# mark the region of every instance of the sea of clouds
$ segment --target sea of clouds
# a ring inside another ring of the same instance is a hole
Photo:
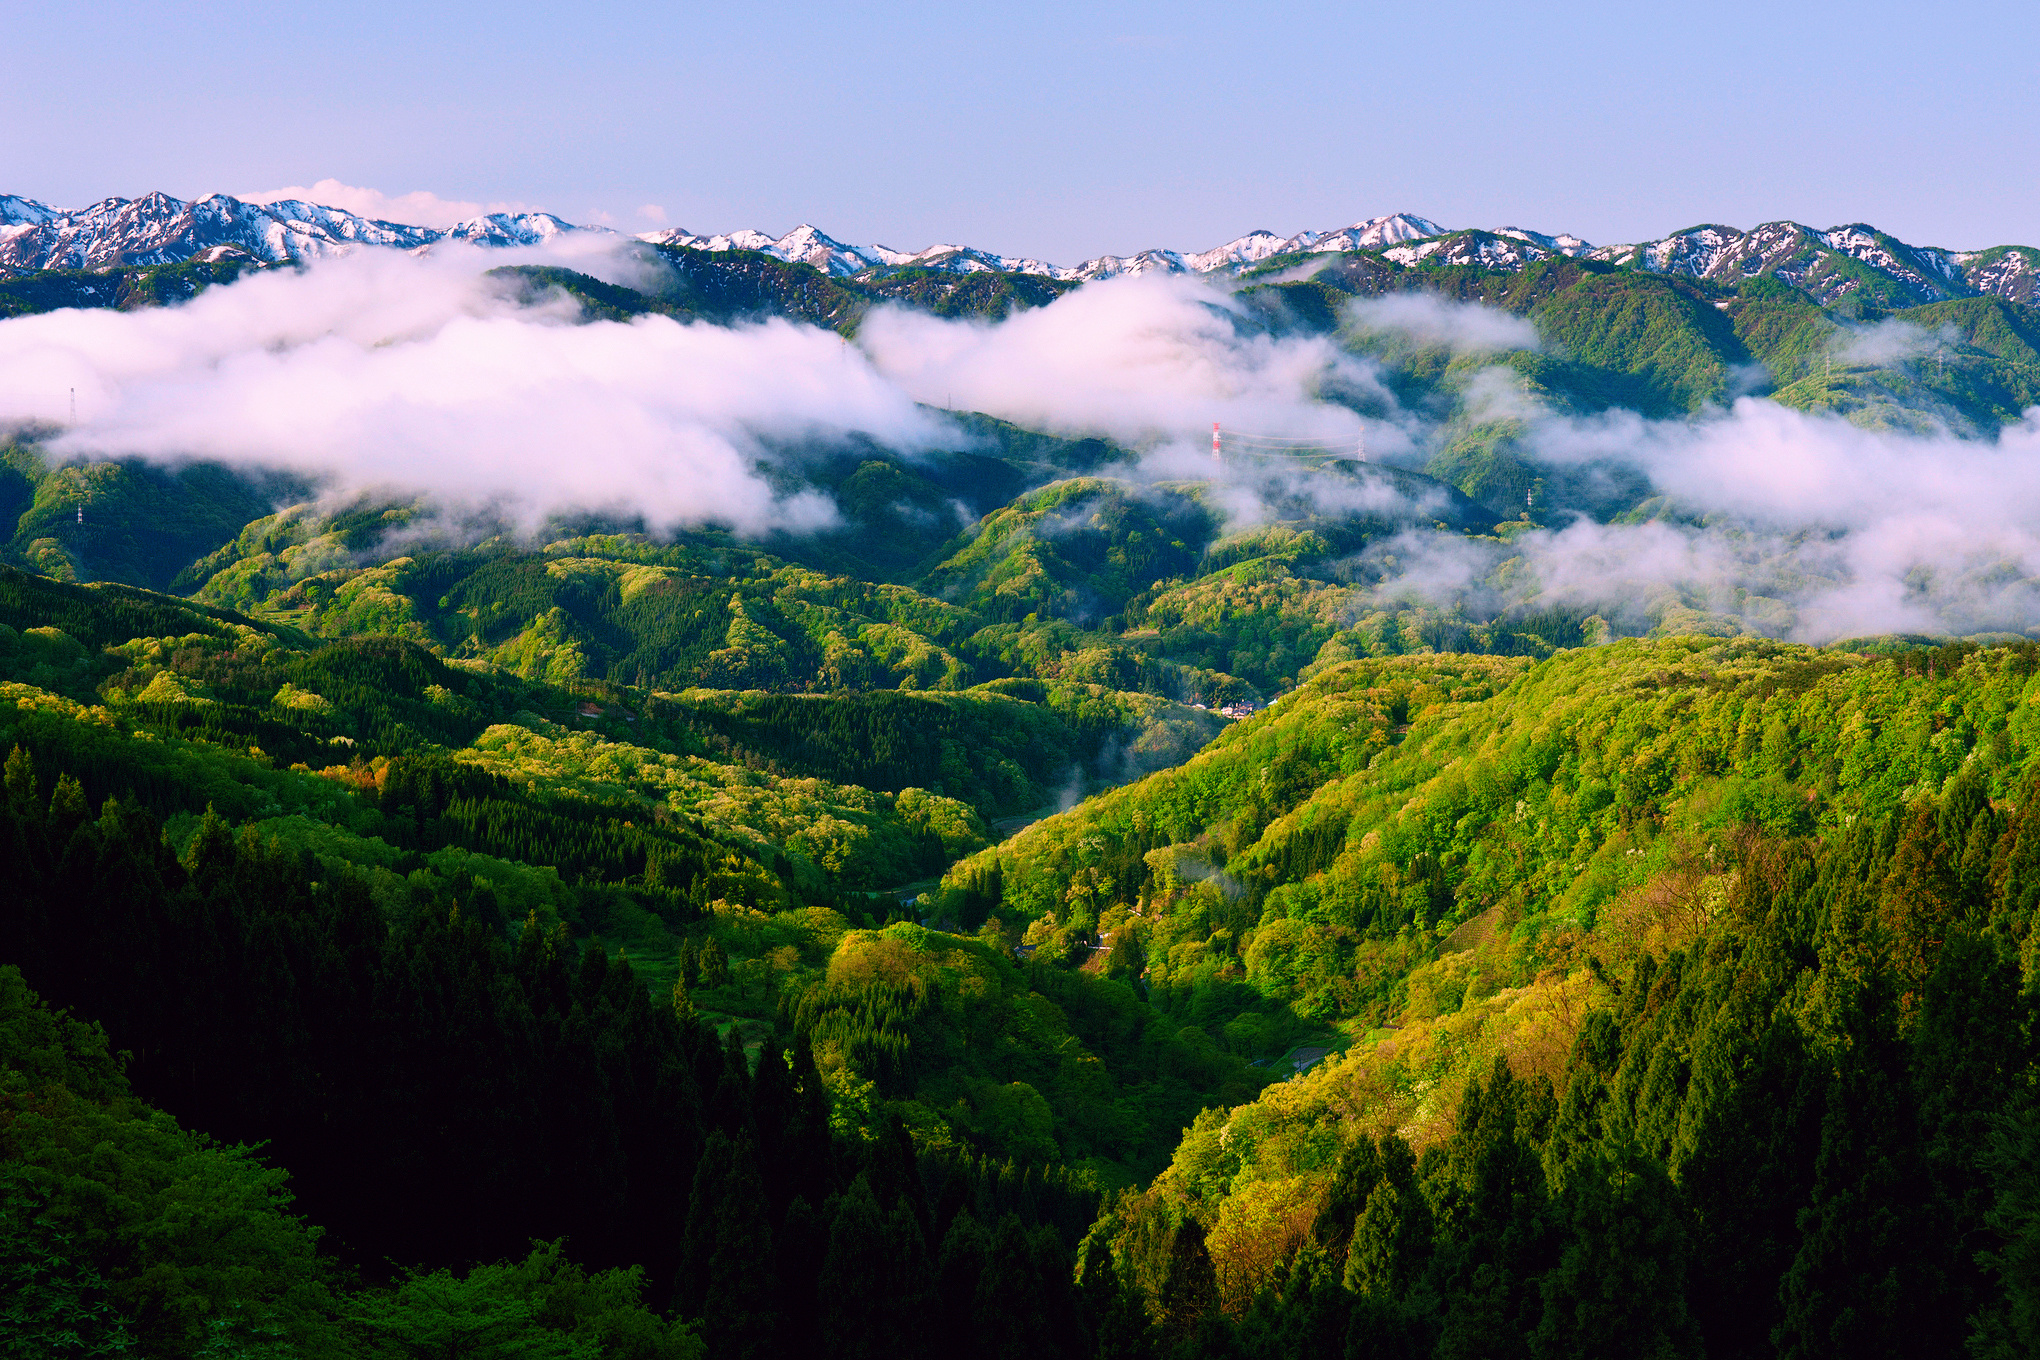
[[[1417,466],[1445,435],[1439,411],[1400,406],[1378,362],[1331,337],[1271,331],[1219,284],[1156,275],[1094,284],[995,324],[884,307],[866,317],[854,340],[780,319],[731,327],[658,318],[587,322],[567,298],[520,299],[487,271],[511,263],[560,264],[634,287],[656,287],[660,264],[632,248],[571,239],[528,251],[364,252],[302,270],[265,271],[171,309],[65,311],[0,321],[0,425],[41,429],[51,457],[202,460],[303,474],[334,495],[410,493],[532,526],[563,511],[624,515],[662,531],[716,522],[746,533],[821,530],[838,518],[828,497],[771,474],[786,449],[862,435],[909,457],[970,442],[939,408],[984,412],[1035,430],[1107,437],[1140,452],[1137,480],[1214,479],[1213,501],[1244,526],[1303,496],[1325,515],[1377,510],[1392,490],[1273,457],[1210,461],[1210,427],[1333,448],[1365,446],[1372,458]],[[1552,523],[1504,543],[1424,531],[1381,546],[1378,601],[1461,602],[1483,611],[1562,602],[1640,629],[1681,608],[1808,640],[1890,631],[1961,632],[2040,626],[2040,415],[1987,437],[1872,431],[1749,396],[1689,418],[1653,420],[1625,410],[1583,417],[1541,405],[1492,356],[1542,344],[1528,321],[1489,309],[1409,294],[1353,304],[1350,330],[1471,357],[1462,400],[1519,422],[1518,448],[1547,467],[1627,466],[1643,474],[1677,512],[1646,524]],[[1838,351],[1850,362],[1915,362],[1948,339],[1889,323],[1847,335]]]

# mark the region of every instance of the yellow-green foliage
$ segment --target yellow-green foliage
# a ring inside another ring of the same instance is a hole
[[[625,562],[617,562],[598,558],[561,557],[549,559],[546,569],[548,575],[563,581],[579,580],[603,584],[616,582],[622,602],[628,603],[655,585],[680,577],[683,573],[674,568]]]
[[[950,935],[905,922],[843,934],[820,977],[809,982],[793,1006],[797,1024],[809,1034],[844,1130],[875,1126],[886,1111],[902,1119],[924,1144],[962,1143],[1025,1160],[1084,1160],[1112,1182],[1150,1175],[1180,1126],[1193,1114],[1199,1086],[1232,1090],[1238,1099],[1253,1088],[1242,1067],[1141,1007],[1125,984],[1047,968],[1021,972],[999,941]]]
[[[554,684],[569,684],[583,677],[586,670],[586,659],[582,646],[572,633],[565,611],[554,607],[537,616],[523,629],[489,653],[489,659],[523,678]]]
[[[1371,591],[1295,577],[1283,562],[1264,557],[1244,561],[1156,596],[1147,609],[1146,624],[1157,631],[1155,645],[1171,657],[1244,677],[1265,689],[1283,689],[1294,683],[1299,671],[1314,658]]]
[[[892,794],[812,779],[780,779],[751,770],[607,740],[594,734],[570,732],[533,717],[534,728],[501,724],[487,729],[460,758],[519,781],[596,798],[628,796],[681,813],[712,830],[761,847],[779,846],[814,878],[825,876],[851,888],[875,888],[912,879],[920,870],[930,838],[951,856],[978,847],[987,839],[981,822],[967,805],[913,788]]]
[[[319,636],[342,637],[373,633],[425,642],[431,641],[430,632],[418,618],[414,602],[399,589],[405,571],[413,565],[411,557],[401,557],[370,569],[332,571],[301,581],[291,594],[300,594],[315,607],[311,617],[299,624]],[[289,594],[280,602],[291,603]]]
[[[266,758],[250,751],[154,732],[132,722],[124,708],[84,704],[38,687],[0,681],[0,742],[12,742],[29,733],[50,733],[77,753],[80,759],[134,762],[152,778],[174,784],[197,803],[213,802],[223,815],[238,819],[272,817],[298,813],[343,827],[362,821],[365,811],[341,786],[303,770],[275,769]]]
[[[56,627],[32,627],[19,631],[0,623],[0,677],[11,678],[42,689],[67,690],[76,688],[90,674],[90,656],[84,645]]]
[[[1071,478],[1039,488],[987,516],[966,532],[964,544],[922,580],[922,589],[950,598],[962,597],[981,613],[997,620],[1034,620],[1112,609],[1155,579],[1187,571],[1195,562],[1191,544],[1207,538],[1213,526],[1195,498],[1174,487],[1175,498],[1140,500],[1127,483],[1101,478]]]
[[[272,702],[282,708],[313,713],[331,712],[332,705],[320,695],[307,690],[301,690],[287,683],[279,688]]]
[[[172,671],[159,671],[150,681],[131,696],[136,702],[154,704],[201,704],[213,702],[202,685],[182,679]]]
[[[1931,793],[1971,755],[1990,762],[1995,786],[2009,789],[2033,737],[2024,652],[1948,652],[1897,664],[1765,642],[1690,639],[1565,652],[1532,668],[1521,660],[1451,657],[1351,663],[1325,671],[1273,713],[1232,729],[1187,765],[1092,801],[953,868],[947,883],[960,892],[996,868],[1005,907],[1027,916],[1079,912],[1097,921],[1116,905],[1143,911],[1153,982],[1229,970],[1308,1017],[1387,1016],[1403,1004],[1397,980],[1409,962],[1467,920],[1499,907],[1495,928],[1516,947],[1506,968],[1467,978],[1470,995],[1523,980],[1544,934],[1592,927],[1602,906],[1664,868],[1675,832],[1747,821],[1792,834]],[[1184,844],[1157,876],[1148,849]]]
[[[714,902],[703,933],[717,944],[727,960],[728,978],[721,986],[700,985],[694,993],[695,1004],[705,1009],[735,1015],[766,1017],[776,1013],[783,993],[796,992],[822,975],[837,945],[851,925],[839,912],[815,907],[769,911],[721,900]]]
[[[1107,849],[1134,838],[1151,837],[1161,844],[1193,841],[1253,802],[1302,778],[1310,792],[1331,775],[1361,772],[1389,743],[1399,715],[1427,705],[1485,697],[1528,663],[1504,658],[1449,656],[1351,664],[1322,675],[1272,710],[1231,726],[1188,762],[1088,801],[1066,815],[1037,822],[1010,841],[954,866],[946,882],[954,886],[996,864],[1003,875],[1005,904],[1030,918],[1094,893]]]
[[[1484,660],[1485,682],[1473,687],[1468,658],[1348,664],[1322,674],[1280,711],[1226,736],[1189,766],[1103,797],[979,857],[1000,860],[1009,901],[1070,873],[1087,851],[1149,825],[1170,841],[1143,854],[1134,922],[1150,939],[1149,985],[1178,1010],[1198,1005],[1231,980],[1338,1029],[1340,1054],[1246,1106],[1200,1115],[1156,1188],[1206,1222],[1218,1276],[1250,1294],[1323,1187],[1341,1147],[1357,1133],[1397,1132],[1420,1149],[1449,1135],[1466,1084],[1502,1057],[1518,1075],[1559,1078],[1583,1015],[1610,997],[1601,979],[1705,939],[1724,920],[1747,844],[1760,837],[1827,836],[1939,795],[1958,773],[2002,805],[2040,768],[2040,651],[1953,646],[1883,658],[1746,640],[1695,638],[1567,651],[1541,663]],[[1358,757],[1261,824],[1243,826],[1249,770],[1266,770],[1342,712]],[[1990,846],[1958,852],[1985,875]]]
[[[43,537],[31,540],[23,555],[25,563],[32,569],[59,581],[75,583],[79,579],[76,562],[55,537]]]

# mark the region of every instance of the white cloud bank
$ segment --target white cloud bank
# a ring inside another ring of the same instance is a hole
[[[336,491],[380,489],[422,492],[453,502],[488,505],[529,523],[554,510],[624,510],[663,528],[714,520],[750,532],[818,527],[834,518],[833,505],[817,494],[778,495],[756,467],[771,443],[860,432],[909,451],[943,441],[944,429],[833,334],[780,321],[734,328],[656,318],[574,325],[572,304],[519,308],[481,277],[481,270],[521,256],[454,251],[426,259],[368,250],[303,272],[269,272],[203,294],[184,306],[136,311],[64,311],[0,322],[0,421],[60,423],[67,417],[68,389],[76,388],[80,422],[47,445],[56,456],[203,459],[312,473]]]
[[[532,204],[510,201],[481,202],[444,199],[433,193],[422,190],[400,195],[388,195],[377,189],[351,185],[334,178],[324,178],[311,185],[297,185],[238,194],[240,200],[257,205],[294,199],[340,209],[372,219],[445,229],[484,214],[533,212]]]
[[[1623,410],[1581,419],[1531,410],[1522,449],[1543,464],[1624,464],[1641,471],[1668,501],[1666,518],[1647,524],[1605,525],[1582,521],[1516,539],[1523,566],[1488,603],[1530,602],[1588,607],[1632,623],[1679,608],[1740,618],[1752,627],[1809,641],[1887,632],[2023,631],[2040,626],[2040,409],[1988,440],[1863,429],[1831,414],[1810,414],[1749,396],[1690,420],[1649,420]],[[1404,543],[1401,569],[1421,558],[1430,598],[1472,597],[1489,590],[1495,555]]]
[[[1415,292],[1400,292],[1356,300],[1345,307],[1345,321],[1362,331],[1388,333],[1420,346],[1441,346],[1457,352],[1475,353],[1541,349],[1541,339],[1528,319],[1475,303],[1461,302]]]
[[[1349,391],[1382,397],[1373,365],[1343,351],[1327,336],[1277,338],[1240,325],[1232,299],[1201,280],[1148,274],[1088,285],[1044,307],[1024,310],[999,323],[950,320],[899,308],[882,309],[865,321],[858,338],[879,369],[922,402],[993,414],[1022,425],[1068,435],[1104,435],[1130,445],[1175,444],[1194,455],[1189,467],[1209,472],[1209,428],[1214,421],[1239,434],[1318,439],[1343,447],[1357,444],[1363,421],[1352,409],[1320,400],[1321,396]]]
[[[1064,435],[1104,435],[1144,449],[1143,476],[1210,477],[1209,427],[1341,445],[1365,435],[1373,456],[1421,455],[1443,432],[1393,403],[1374,366],[1323,337],[1273,335],[1251,323],[1226,294],[1198,280],[1146,277],[1095,284],[995,325],[885,308],[868,316],[857,343],[785,320],[729,328],[657,318],[582,324],[567,302],[519,307],[481,275],[506,262],[555,262],[629,283],[650,265],[609,243],[570,242],[524,252],[442,251],[425,258],[370,250],[302,271],[263,272],[170,309],[62,312],[0,321],[0,423],[62,425],[75,387],[80,421],[48,444],[57,456],[219,460],[320,476],[331,490],[416,492],[533,521],[572,509],[639,515],[658,530],[716,521],[749,533],[824,527],[836,513],[824,496],[776,490],[765,470],[776,448],[861,434],[907,454],[959,444],[954,427],[919,403],[980,411]],[[1572,418],[1526,404],[1526,452],[1550,465],[1623,463],[1643,471],[1679,512],[1667,522],[1630,526],[1581,523],[1524,535],[1510,551],[1440,535],[1399,540],[1392,593],[1575,604],[1629,617],[1675,607],[1726,613],[1809,641],[1879,631],[1972,631],[2040,626],[2040,415],[1986,440],[1876,432],[1747,397],[1696,419],[1651,421],[1626,411]],[[1246,523],[1267,515],[1266,497],[1312,500],[1322,513],[1383,510],[1383,492],[1277,460],[1230,470],[1217,502]],[[1365,313],[1371,324],[1474,350],[1523,339],[1520,321],[1453,307],[1398,305]],[[1886,330],[1875,345],[1918,354],[1918,336]],[[1356,399],[1390,418],[1367,421],[1327,395]]]

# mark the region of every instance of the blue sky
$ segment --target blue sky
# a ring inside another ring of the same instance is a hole
[[[66,207],[153,190],[248,192],[333,179],[387,193],[542,206],[572,220],[782,232],[807,219],[843,240],[914,249],[942,240],[1063,261],[1154,246],[1201,249],[1259,226],[1286,233],[1408,210],[1453,226],[1524,226],[1607,242],[1649,237],[1703,221],[1869,221],[1920,245],[2040,244],[2040,163],[2031,68],[2040,22],[2029,5],[1525,4],[888,6],[429,5],[27,4],[16,2],[7,20],[8,79],[0,84],[0,188]]]

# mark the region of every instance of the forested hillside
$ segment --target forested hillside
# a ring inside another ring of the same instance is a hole
[[[937,869],[986,839],[971,805],[923,791],[833,784],[806,772],[844,768],[877,786],[951,768],[993,809],[1017,798],[972,738],[1008,740],[1007,779],[1054,773],[1093,736],[1051,703],[999,694],[791,699],[698,692],[638,706],[450,664],[399,638],[332,643],[127,587],[82,588],[8,574],[5,699],[7,892],[0,947],[44,995],[106,1025],[125,1050],[118,1089],[26,1066],[13,1128],[53,1100],[117,1100],[112,1117],[148,1125],[164,1206],[105,1208],[75,1163],[77,1132],[6,1135],[26,1232],[50,1250],[22,1325],[82,1327],[88,1352],[190,1353],[273,1341],[312,1353],[400,1353],[451,1326],[519,1336],[538,1323],[567,1335],[558,1354],[692,1355],[699,1342],[755,1350],[829,1315],[785,1302],[758,1244],[778,1238],[795,1293],[845,1302],[910,1286],[946,1242],[951,1278],[994,1278],[984,1309],[958,1313],[955,1337],[1042,1326],[1073,1348],[1078,1312],[1064,1262],[1093,1217],[1101,1188],[1149,1176],[1203,1103],[1247,1098],[1260,1084],[1244,1060],[1157,1017],[1126,983],[1025,965],[994,931],[973,940],[900,922],[897,896],[863,891]],[[236,1153],[216,1174],[244,1178],[262,1238],[150,1246],[207,1144],[129,1100],[124,1084],[213,1138],[262,1144],[292,1178]],[[752,1312],[675,1330],[638,1303],[703,1319],[713,1272],[751,1292]],[[364,1295],[351,1271],[391,1259],[426,1271]],[[533,1236],[569,1240],[491,1273],[428,1273],[522,1254]],[[166,1296],[151,1274],[173,1268],[199,1273]],[[897,1256],[902,1230],[928,1240],[916,1257]],[[316,1257],[298,1212],[331,1236]],[[908,1275],[858,1278],[883,1256]]]
[[[961,861],[925,900],[953,931],[855,928],[838,907],[804,904],[784,865],[705,865],[728,828],[652,821],[637,882],[520,868],[514,846],[478,852],[471,799],[518,809],[540,829],[564,786],[497,756],[289,771],[117,706],[88,709],[16,684],[7,845],[17,874],[6,948],[44,992],[109,1025],[144,1096],[219,1137],[264,1139],[338,1249],[438,1264],[510,1256],[525,1235],[567,1236],[588,1268],[643,1265],[656,1304],[689,1300],[684,1251],[662,1234],[722,1177],[765,1184],[767,1211],[738,1240],[912,1230],[927,1280],[1010,1202],[1088,1262],[1076,1292],[1024,1326],[1153,1346],[1604,1354],[1630,1336],[1678,1354],[1824,1353],[1834,1335],[2016,1348],[2030,1287],[2035,959],[2022,818],[2031,761],[2032,650],[1954,647],[1881,656],[1707,640],[1573,650],[1546,661],[1445,656],[1338,665],[1196,757]],[[630,958],[574,945],[595,907],[663,916],[681,943],[673,980],[648,987]],[[123,1289],[129,1258],[98,1255],[66,1266],[106,1327],[158,1328]],[[1055,1202],[944,1188],[988,1153],[1059,1170]],[[800,1324],[769,1306],[726,1312],[695,1302],[712,1349]],[[1238,1057],[1317,1048],[1334,1055],[1261,1095]],[[295,1322],[266,1294],[262,1326],[321,1328],[341,1306],[316,1302]],[[573,1183],[568,1199],[497,1195],[492,1186]],[[716,1122],[739,1096],[790,1110]],[[1152,1184],[1139,1159],[1187,1134]],[[490,1289],[567,1267],[534,1259]],[[271,816],[190,815],[196,799]],[[1898,1216],[1866,1237],[1858,1204]],[[351,1287],[310,1264],[307,1290]]]
[[[2034,1306],[2036,1057],[2040,970],[2025,808],[2034,798],[2034,650],[1949,648],[1886,657],[1686,640],[1575,651],[1538,664],[1452,657],[1339,667],[1187,763],[1037,827],[952,869],[945,891],[960,902],[986,893],[1055,933],[1096,923],[1142,954],[1157,1005],[1234,1034],[1270,1004],[1317,1025],[1332,1056],[1251,1104],[1201,1115],[1161,1178],[1115,1202],[1092,1237],[1145,1292],[1156,1325],[1198,1347],[1364,1354],[1691,1355],[2025,1353]]]
[[[678,1358],[983,1354],[1075,1357],[2032,1355],[2040,1318],[2040,677],[2022,556],[1992,540],[1904,574],[1898,606],[1821,616],[1811,601],[1894,536],[1696,511],[1611,447],[1671,447],[1742,398],[1870,439],[1906,437],[2010,485],[2040,364],[2040,319],[1993,296],[1881,311],[1876,295],[1825,308],[1770,275],[1723,283],[1561,258],[1515,271],[1363,252],[1271,260],[1195,314],[1248,352],[1329,355],[1310,400],[1389,448],[1242,436],[1216,462],[1164,440],[904,404],[935,446],[778,429],[743,446],[773,495],[830,507],[805,526],[653,523],[616,507],[529,515],[208,462],[114,457],[37,423],[9,431],[0,497],[12,525],[0,591],[0,1351],[40,1355]],[[835,276],[759,254],[671,249],[639,289],[551,265],[494,271],[488,296],[549,328],[823,326],[829,361],[895,305],[969,326],[1045,315],[1069,285],[1008,273]],[[10,279],[0,309],[162,307],[263,271],[226,262]],[[1631,581],[1609,567],[1617,530],[1688,562],[1741,553],[1744,575]]]

